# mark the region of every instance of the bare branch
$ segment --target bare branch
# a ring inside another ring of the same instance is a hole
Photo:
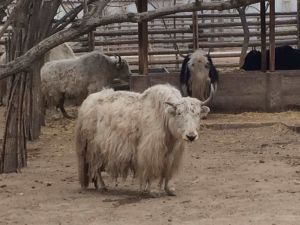
[[[239,14],[241,21],[244,33],[244,39],[241,54],[239,63],[240,69],[243,66],[247,52],[249,44],[250,36],[249,28],[248,25],[246,17],[246,8],[244,5],[243,7],[237,8],[237,10]]]
[[[103,17],[97,12],[102,8],[110,1],[104,0],[99,3],[98,7],[94,13],[73,24],[71,27],[61,31],[45,39],[25,53],[25,54],[4,65],[0,65],[0,80],[15,73],[26,69],[36,60],[41,56],[54,47],[88,32],[92,31],[95,27],[114,23],[129,22],[140,22],[146,20],[151,20],[155,18],[179,12],[190,12],[202,10],[224,10],[236,8],[260,2],[260,0],[229,0],[221,2],[202,3],[194,4],[196,3],[183,4],[179,6],[170,7],[148,12],[138,13],[117,14],[115,15]]]
[[[8,28],[12,21],[14,16],[14,10],[10,17],[6,20],[1,30],[0,31],[0,39],[2,37]]]
[[[5,8],[15,0],[0,0],[0,9]]]
[[[84,8],[83,4],[81,4],[75,8],[68,13],[66,14],[59,20],[55,23],[52,29],[53,30],[52,33],[55,33],[63,29],[68,25],[74,21],[77,16]],[[88,5],[98,0],[88,0],[87,2],[87,6]]]
[[[17,7],[21,4],[21,1],[18,1],[16,5],[13,9],[11,13],[4,24],[1,30],[0,31],[0,38],[2,37],[9,26],[13,21],[14,19]]]

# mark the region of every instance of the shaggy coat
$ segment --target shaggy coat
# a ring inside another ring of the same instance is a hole
[[[217,88],[218,77],[218,73],[214,65],[210,56],[200,49],[198,49],[192,54],[187,56],[183,61],[181,70],[180,77],[181,90],[184,96],[190,96],[195,97],[203,101],[209,96],[211,84],[213,84],[215,92]]]
[[[119,78],[125,80],[127,80],[131,73],[128,65],[126,61],[119,58],[119,60],[112,59],[105,55],[97,51],[94,51],[73,59],[69,59],[54,61],[45,64],[41,70],[41,75],[42,85],[41,89],[44,100],[47,107],[51,107],[55,106],[60,108],[64,115],[67,116],[63,107],[65,98],[75,100],[75,104],[80,105],[87,95],[101,90],[103,87],[108,86],[112,83],[114,79]]]
[[[170,85],[157,85],[149,88],[141,94],[132,92],[122,91],[114,91],[110,88],[97,93],[89,95],[80,108],[76,125],[76,149],[79,166],[79,179],[82,187],[86,188],[90,182],[94,182],[97,188],[97,181],[100,181],[101,187],[105,188],[104,182],[101,176],[101,171],[106,171],[114,178],[123,177],[125,179],[130,171],[140,180],[141,189],[149,193],[151,182],[156,179],[160,179],[160,185],[164,182],[164,188],[167,194],[174,195],[168,184],[174,173],[178,170],[186,143],[191,142],[198,139],[198,132],[200,124],[200,114],[206,111],[208,107],[203,107],[202,102],[194,98],[186,97],[182,97],[179,91]]]

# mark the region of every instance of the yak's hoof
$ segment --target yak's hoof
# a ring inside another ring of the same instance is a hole
[[[62,116],[65,116],[63,117],[67,119],[74,120],[76,118],[73,116],[71,116],[67,114]]]
[[[158,196],[156,194],[152,193],[149,191],[142,191],[141,194],[142,197],[149,198],[157,198]]]
[[[140,193],[141,196],[144,197],[151,198],[155,198],[156,197],[153,192],[152,194],[150,191],[151,190],[146,189],[144,191],[143,189]]]
[[[168,196],[176,196],[175,190],[172,190],[168,188],[165,188],[165,191]]]
[[[97,179],[93,179],[94,186],[97,191],[99,187],[98,184]]]
[[[106,187],[101,187],[99,190],[102,192],[108,192],[108,188]]]

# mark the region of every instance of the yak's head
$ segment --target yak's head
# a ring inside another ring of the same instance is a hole
[[[118,77],[115,78],[117,78],[125,81],[129,81],[129,78],[131,74],[131,71],[129,67],[128,63],[124,58],[123,60],[120,56],[116,56],[115,63],[115,64],[117,71]]]
[[[200,127],[200,123],[201,115],[208,113],[209,109],[208,107],[203,105],[201,101],[195,98],[188,97],[184,97],[177,102],[166,102],[166,108],[168,115],[169,113],[168,120],[168,126],[170,131],[174,137],[185,140],[190,142],[194,141],[198,139],[198,132]]]
[[[185,97],[181,98],[175,102],[165,102],[166,108],[166,112],[168,115],[168,127],[173,136],[179,139],[182,139],[190,142],[194,141],[198,139],[198,131],[200,127],[200,122],[201,118],[206,117],[210,110],[211,109],[205,105],[210,102],[213,96],[214,88],[211,83],[211,88],[209,97],[205,101],[201,101],[196,98],[189,97]]]
[[[260,70],[261,68],[261,52],[254,49],[253,49],[246,55],[245,59],[244,64],[241,68],[247,71],[256,70]]]
[[[188,62],[188,67],[192,74],[200,73],[208,77],[209,76],[210,64],[208,57],[206,53],[200,49],[197,49],[192,55],[191,53],[190,59]]]

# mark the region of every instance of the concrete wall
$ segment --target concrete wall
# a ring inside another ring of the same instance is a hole
[[[215,111],[233,112],[250,111],[279,111],[291,108],[300,108],[300,71],[277,71],[273,73],[263,73],[259,71],[250,72],[240,71],[235,71],[228,73],[221,73],[217,93],[212,102],[212,106]],[[132,76],[130,83],[130,90],[140,92],[144,90],[148,87],[160,83],[169,83],[179,88],[179,73],[170,73],[168,74],[151,74],[147,76],[137,75]]]

